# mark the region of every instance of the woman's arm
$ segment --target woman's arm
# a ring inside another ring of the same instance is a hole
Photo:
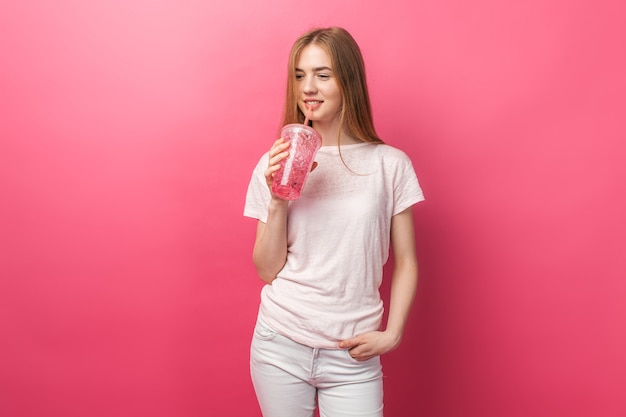
[[[412,209],[408,208],[392,218],[392,229],[391,233],[394,263],[394,269],[392,279],[390,299],[390,309],[385,332],[389,334],[396,342],[394,348],[400,344],[405,325],[416,293],[418,276],[418,269],[415,245],[415,239]]]
[[[287,208],[288,202],[276,198],[272,198],[269,208],[267,223],[258,221],[255,244],[253,251],[253,261],[259,276],[263,281],[269,284],[275,279],[277,274],[285,264],[287,256]]]
[[[368,332],[350,339],[342,341],[338,344],[340,348],[349,349],[352,357],[358,360],[366,360],[397,348],[401,341],[404,329],[414,298],[417,286],[418,270],[416,252],[412,209],[411,207],[392,217],[391,230],[391,241],[393,250],[394,268],[392,278],[390,300],[390,307],[386,329],[382,331]]]
[[[287,214],[288,202],[277,197],[272,194],[268,209],[268,217],[266,223],[259,221],[257,225],[256,237],[253,252],[253,262],[261,279],[269,285],[275,279],[277,274],[285,264],[287,255]],[[270,190],[274,174],[280,167],[280,161],[288,155],[286,149],[290,146],[283,139],[279,139],[274,142],[269,152],[268,168],[264,173],[267,185]]]

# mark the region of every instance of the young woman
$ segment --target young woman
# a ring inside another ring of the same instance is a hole
[[[277,140],[256,166],[247,193],[244,215],[258,219],[253,259],[260,278],[267,283],[262,290],[260,308],[251,348],[251,376],[264,417],[312,417],[317,406],[322,417],[381,417],[383,413],[383,394],[380,355],[393,350],[399,345],[416,289],[417,275],[412,206],[424,198],[410,160],[403,152],[383,143],[374,130],[362,56],[359,47],[348,32],[340,28],[312,29],[294,43],[289,61],[284,124],[302,123],[308,110],[313,128],[321,134],[323,142],[300,199],[288,202],[272,194],[270,188],[273,176],[290,149],[282,139]],[[384,266],[392,245],[394,266],[387,326],[382,328],[383,305],[379,293]]]

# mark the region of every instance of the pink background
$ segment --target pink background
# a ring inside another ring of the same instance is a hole
[[[297,35],[315,25],[342,25],[352,32],[365,54],[377,127],[382,138],[410,154],[428,199],[414,209],[422,280],[402,348],[384,357],[387,415],[441,417],[626,416],[626,324],[625,187],[626,3],[622,1],[563,0],[319,1],[311,2],[235,0],[227,2],[185,1],[4,1],[0,7],[0,189],[0,415],[4,417],[41,416],[260,416],[248,374],[248,348],[261,286],[250,261],[255,222],[242,217],[244,195],[252,167],[273,141],[280,122],[288,49]]]

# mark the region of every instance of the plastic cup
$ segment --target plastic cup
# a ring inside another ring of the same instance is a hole
[[[272,193],[282,199],[287,200],[295,200],[299,198],[315,158],[316,153],[321,146],[322,140],[318,132],[312,128],[303,124],[290,124],[283,127],[281,132],[281,136],[285,141],[290,143],[289,151],[289,155],[281,161],[279,170],[277,170],[274,176],[272,186]]]

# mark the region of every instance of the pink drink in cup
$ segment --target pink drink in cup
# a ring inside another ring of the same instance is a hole
[[[285,141],[291,143],[288,149],[289,155],[280,162],[280,168],[274,175],[272,186],[272,193],[284,200],[294,200],[300,197],[303,188],[307,177],[311,169],[316,153],[321,146],[322,140],[320,135],[312,128],[303,124],[290,124],[283,127],[281,132],[281,136]]]

